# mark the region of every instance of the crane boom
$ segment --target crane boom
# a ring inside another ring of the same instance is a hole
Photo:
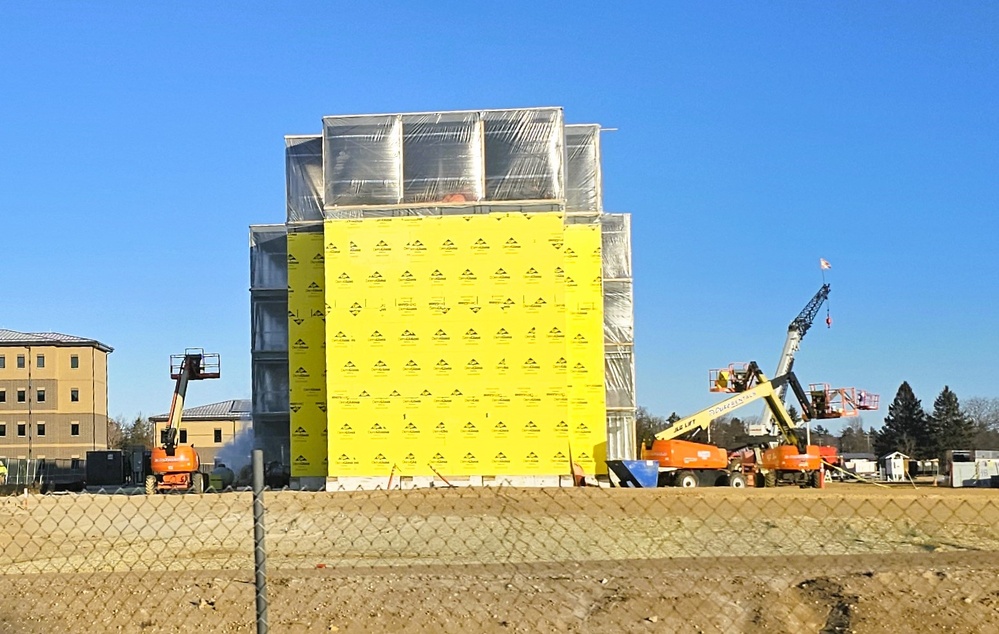
[[[794,357],[800,346],[801,341],[812,325],[822,306],[828,298],[831,288],[828,283],[824,283],[806,305],[788,326],[787,335],[777,368],[774,375],[780,377],[792,372]],[[773,414],[765,407],[761,417],[763,424],[762,429],[765,432],[773,427],[774,421]],[[786,383],[778,389],[778,398],[784,403],[786,392]]]

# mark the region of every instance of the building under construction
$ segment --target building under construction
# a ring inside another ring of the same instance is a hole
[[[286,466],[296,486],[338,488],[430,485],[435,482],[557,485],[577,467],[589,476],[606,474],[605,459],[634,458],[634,379],[630,215],[604,212],[601,200],[600,125],[565,125],[561,108],[323,117],[321,134],[286,137],[287,208],[284,223],[250,227],[254,430],[268,461]]]

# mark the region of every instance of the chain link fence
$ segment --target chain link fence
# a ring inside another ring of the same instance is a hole
[[[145,496],[137,489],[44,495],[20,492],[0,499],[0,576],[5,600],[0,605],[0,632],[283,632],[792,632],[999,631],[999,490],[833,483],[824,489],[610,489],[604,488],[524,489],[503,487],[327,492],[230,490],[218,493]]]

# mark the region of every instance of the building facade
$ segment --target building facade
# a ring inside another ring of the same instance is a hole
[[[113,351],[111,347],[96,340],[57,333],[24,333],[0,328],[0,456],[21,459],[62,459],[85,458],[86,451],[108,448],[107,355]]]
[[[198,453],[202,464],[209,465],[213,463],[224,445],[231,444],[239,433],[251,427],[251,404],[249,399],[236,399],[185,409],[181,415],[178,443],[193,445]],[[164,444],[169,413],[149,417],[153,423],[156,442]]]

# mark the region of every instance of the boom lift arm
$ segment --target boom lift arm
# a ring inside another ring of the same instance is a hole
[[[215,353],[205,353],[202,349],[193,348],[185,351],[184,355],[171,355],[171,378],[176,379],[175,389],[173,394],[168,422],[165,430],[165,442],[163,443],[168,455],[173,455],[178,443],[179,427],[181,420],[188,382],[192,380],[199,380],[211,378],[219,378],[220,374],[219,354]]]
[[[795,425],[779,396],[779,391],[790,383],[803,408],[803,418],[809,420],[813,413],[806,394],[794,375],[790,372],[771,381],[767,379],[755,362],[751,362],[744,368],[711,371],[712,391],[736,392],[734,395],[699,412],[677,421],[656,435],[656,440],[669,440],[692,436],[708,428],[712,420],[726,413],[761,399],[765,401],[768,411],[776,422],[785,443],[798,447],[803,453],[807,445],[795,429]]]

